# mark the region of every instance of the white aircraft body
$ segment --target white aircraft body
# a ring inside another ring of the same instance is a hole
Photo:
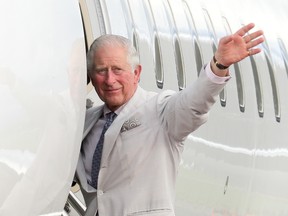
[[[95,38],[103,34],[118,34],[130,38],[139,52],[143,70],[141,76],[140,85],[146,89],[159,92],[165,89],[181,90],[195,80],[201,67],[210,61],[221,37],[233,33],[243,25],[252,22],[256,23],[256,28],[264,30],[266,40],[260,47],[263,51],[230,67],[232,78],[221,93],[217,102],[211,111],[209,121],[187,138],[179,173],[175,203],[177,216],[233,215],[278,216],[288,215],[288,79],[288,31],[286,27],[288,20],[288,2],[284,0],[265,1],[231,0],[101,0],[48,0],[36,1],[11,0],[1,3],[0,14],[1,37],[0,44],[0,96],[1,100],[0,113],[1,118],[0,129],[0,215],[6,216],[63,215],[67,214],[63,209],[69,193],[69,202],[80,215],[86,207],[77,201],[82,198],[80,193],[69,192],[75,169],[80,146],[85,112],[85,99],[90,98],[95,106],[101,103],[90,84],[86,88],[86,50]]]
[[[45,214],[61,215],[67,198],[76,165],[79,152],[84,121],[86,89],[86,56],[84,34],[78,2],[69,0],[31,0],[27,1],[17,0],[10,0],[0,2],[0,26],[1,30],[0,45],[0,98],[1,102],[0,111],[0,211],[0,216],[33,216]]]

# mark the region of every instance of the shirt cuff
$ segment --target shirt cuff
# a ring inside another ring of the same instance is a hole
[[[211,64],[207,64],[205,68],[205,72],[209,79],[214,83],[219,84],[223,84],[227,82],[231,79],[231,75],[223,77],[218,76],[212,72],[210,65]]]

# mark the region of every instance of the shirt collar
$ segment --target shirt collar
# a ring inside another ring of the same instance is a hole
[[[104,116],[109,113],[112,112],[106,105],[107,104],[104,105],[103,114]],[[124,104],[116,110],[113,112],[117,114],[117,117],[123,109],[125,107],[126,103]]]

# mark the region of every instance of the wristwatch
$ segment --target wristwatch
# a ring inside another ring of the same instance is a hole
[[[230,67],[228,66],[223,65],[219,63],[218,63],[215,57],[215,54],[213,57],[213,60],[217,68],[221,70],[225,70],[226,69]]]

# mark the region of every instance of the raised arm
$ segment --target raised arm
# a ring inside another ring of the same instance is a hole
[[[241,28],[235,33],[231,35],[221,38],[218,45],[218,48],[211,62],[211,68],[214,73],[218,76],[227,76],[229,73],[229,69],[228,71],[229,66],[240,61],[245,58],[251,55],[254,55],[260,52],[262,50],[258,47],[255,47],[264,41],[263,35],[263,31],[259,30],[251,33],[248,32],[256,26],[252,22],[251,24],[246,25]]]

